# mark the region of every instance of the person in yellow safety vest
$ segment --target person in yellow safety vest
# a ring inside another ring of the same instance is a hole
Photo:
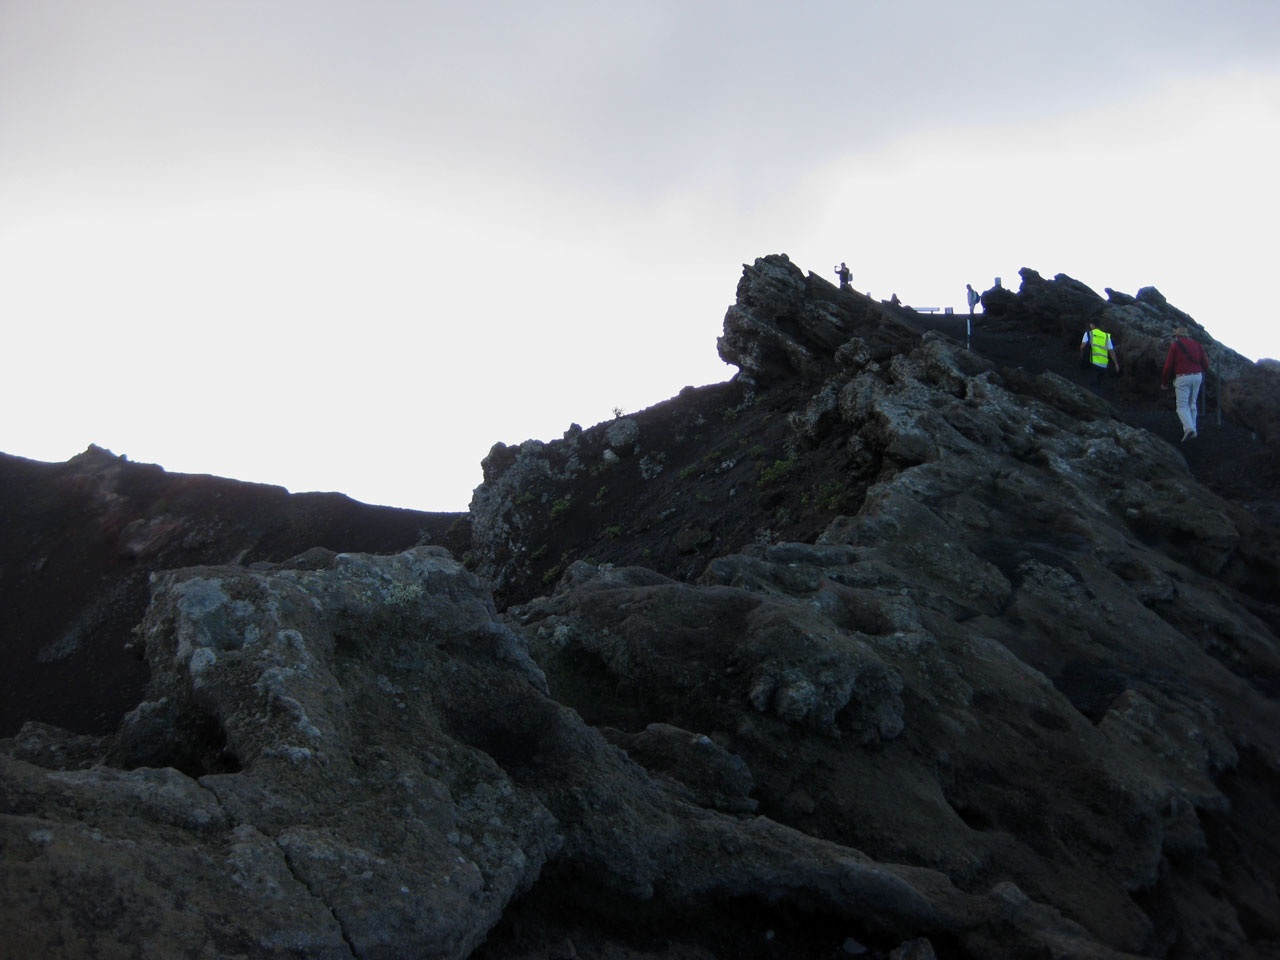
[[[1094,375],[1093,384],[1095,391],[1102,393],[1103,379],[1108,368],[1108,357],[1115,365],[1116,372],[1120,373],[1120,365],[1109,333],[1099,328],[1097,322],[1090,320],[1089,330],[1085,333],[1081,343],[1081,354],[1088,350]]]

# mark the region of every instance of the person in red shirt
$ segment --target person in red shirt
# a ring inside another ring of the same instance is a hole
[[[1174,385],[1176,411],[1184,430],[1182,442],[1196,438],[1198,398],[1204,374],[1209,368],[1208,358],[1202,346],[1195,340],[1190,338],[1186,327],[1177,327],[1174,332],[1175,339],[1169,349],[1163,368],[1161,390],[1168,389],[1171,377]]]

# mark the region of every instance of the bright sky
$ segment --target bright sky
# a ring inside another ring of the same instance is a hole
[[[1280,4],[1273,0],[1016,0],[793,0],[787,4],[757,0],[0,0],[0,451],[40,460],[63,461],[92,443],[167,469],[344,493],[367,502],[441,511],[466,509],[490,445],[560,437],[572,421],[586,426],[731,376],[714,347],[744,262],[778,251],[825,277],[844,259],[858,289],[921,306],[961,306],[967,281],[983,291],[997,275],[1016,289],[1021,266],[1131,293],[1152,284],[1222,341],[1249,357],[1280,356],[1274,285],[1280,203]]]

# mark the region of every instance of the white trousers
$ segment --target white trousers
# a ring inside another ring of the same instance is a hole
[[[1178,375],[1174,381],[1176,411],[1185,433],[1197,431],[1197,413],[1198,397],[1203,377],[1201,373]]]

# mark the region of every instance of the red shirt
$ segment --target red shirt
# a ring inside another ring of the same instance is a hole
[[[1177,337],[1169,349],[1162,373],[1162,385],[1167,387],[1171,378],[1180,375],[1206,372],[1209,367],[1207,356],[1202,346],[1191,337]]]

